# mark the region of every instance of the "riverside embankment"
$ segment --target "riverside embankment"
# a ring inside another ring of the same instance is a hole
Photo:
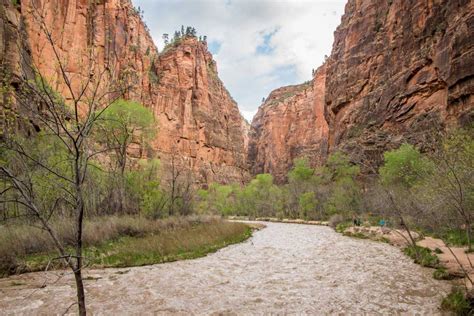
[[[430,271],[415,264],[401,252],[388,244],[344,237],[328,227],[299,224],[265,223],[267,227],[254,233],[253,237],[246,242],[228,247],[203,258],[142,267],[118,269],[86,270],[87,303],[90,312],[114,314],[147,313],[207,314],[218,313],[312,313],[325,314],[342,312],[349,313],[386,313],[437,314],[440,301],[450,290],[449,283],[433,280]],[[63,313],[74,300],[74,285],[72,276],[67,275],[56,281],[59,272],[25,274],[0,280],[0,314]],[[40,288],[46,278],[50,281],[45,287]]]

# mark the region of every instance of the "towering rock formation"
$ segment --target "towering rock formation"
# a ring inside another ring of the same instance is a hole
[[[416,145],[423,150],[428,150],[432,144],[432,137],[436,132],[461,121],[470,120],[474,103],[474,1],[467,0],[404,1],[351,0],[347,4],[341,24],[336,31],[332,54],[328,63],[325,98],[330,129],[329,151],[340,149],[350,154],[353,160],[365,166],[377,166],[384,150],[399,146],[403,142],[408,142]]]
[[[59,57],[68,76],[75,79],[73,90],[79,90],[80,84],[86,82],[92,71],[103,74],[100,80],[107,81],[125,78],[130,86],[124,94],[124,98],[140,102],[153,111],[158,127],[158,133],[152,144],[155,153],[165,165],[174,159],[192,169],[198,183],[222,182],[243,182],[247,176],[245,146],[246,146],[245,123],[239,112],[236,104],[218,77],[216,65],[205,44],[194,37],[185,37],[160,55],[140,15],[129,0],[84,1],[80,0],[61,1],[57,0],[23,0],[14,11],[10,0],[0,0],[10,2],[7,14],[2,13],[0,29],[5,29],[4,24],[8,22],[9,33],[28,43],[29,51],[35,67],[48,78],[52,87],[67,98],[69,92],[63,80],[55,80],[62,75],[57,61]],[[8,59],[15,63],[20,53],[9,40],[0,44],[0,51],[6,51],[13,56]],[[50,46],[49,35],[55,47]]]
[[[265,173],[272,173],[278,183],[285,181],[287,172],[292,165],[295,158],[302,157],[308,157],[313,165],[322,164],[327,154],[328,127],[324,114],[324,89],[326,69],[323,65],[317,70],[313,80],[300,85],[283,87],[275,90],[271,93],[259,109],[251,124],[248,158],[252,174]]]
[[[231,182],[241,182],[246,180],[246,134],[245,120],[241,117],[236,103],[232,98],[218,77],[216,64],[204,43],[199,42],[196,38],[188,38],[160,55],[157,61],[157,87],[153,92],[157,94],[151,107],[158,121],[159,135],[153,145],[163,153],[161,158],[168,159],[169,154],[178,153],[191,161],[191,164],[198,173],[199,178],[203,183],[218,182],[224,183]]]
[[[123,97],[141,102],[153,111],[160,131],[152,146],[165,164],[175,157],[192,168],[198,182],[240,182],[246,179],[247,156],[253,173],[271,172],[282,182],[295,157],[307,156],[313,165],[322,164],[330,152],[343,150],[368,173],[380,164],[383,151],[396,147],[406,141],[415,144],[423,150],[429,150],[438,131],[472,121],[474,97],[474,2],[470,0],[438,0],[416,1],[394,0],[349,0],[341,24],[336,31],[332,54],[324,65],[319,68],[311,82],[302,85],[280,88],[271,93],[256,115],[247,138],[247,125],[239,113],[236,105],[217,76],[217,68],[205,44],[194,38],[186,38],[159,54],[138,12],[128,0],[85,1],[81,0],[24,0],[20,1],[0,0],[0,64],[3,78],[19,75],[31,63],[50,78],[54,88],[66,95],[64,85],[54,80],[60,73],[54,57],[57,53],[63,61],[68,75],[86,80],[90,74],[89,62],[93,60],[99,70],[105,72],[104,81],[123,77],[130,78],[131,86]],[[35,13],[41,15],[56,45],[56,52],[50,47]]]
[[[315,164],[323,162],[327,152],[344,151],[367,172],[372,172],[381,162],[383,151],[397,147],[405,141],[414,144],[423,150],[430,150],[437,134],[448,127],[472,122],[474,103],[474,2],[470,0],[407,1],[403,0],[349,0],[340,25],[335,32],[335,40],[331,56],[325,64],[325,76],[319,70],[313,81],[314,88],[311,93],[307,90],[283,101],[279,96],[288,92],[294,93],[299,88],[281,88],[272,92],[267,102],[261,106],[252,124],[249,161],[254,162],[253,173],[269,172],[281,179],[291,165],[291,160],[299,156],[306,156]],[[309,139],[313,145],[314,151],[308,149]],[[294,115],[296,109],[305,115]],[[314,98],[319,101],[319,106],[315,106]],[[321,113],[325,113],[325,119],[321,119]]]

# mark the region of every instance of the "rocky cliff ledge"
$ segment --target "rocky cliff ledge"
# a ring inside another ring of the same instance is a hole
[[[21,53],[13,41],[27,41],[27,54],[31,56],[35,67],[48,77],[53,88],[67,97],[68,92],[61,80],[54,80],[61,75],[54,55],[58,54],[66,67],[65,71],[70,77],[87,79],[92,59],[96,72],[104,72],[103,80],[111,80],[128,76],[131,86],[122,97],[140,102],[151,109],[155,116],[159,131],[152,143],[154,152],[166,165],[173,156],[192,170],[198,183],[223,182],[242,182],[247,178],[245,121],[239,113],[238,108],[218,77],[217,67],[205,44],[193,37],[184,38],[164,52],[159,54],[138,11],[133,6],[130,0],[87,1],[71,0],[65,2],[60,0],[22,1],[15,5],[9,0],[1,0],[5,5],[1,12],[0,27],[2,37],[0,43],[0,60],[10,66],[4,68],[15,73]],[[51,48],[41,27],[42,21],[56,44],[56,52]],[[146,155],[146,151],[135,151]]]
[[[313,80],[313,90],[301,86],[281,88],[274,91],[260,108],[252,124],[249,157],[253,173],[269,172],[282,179],[296,157],[305,156],[315,165],[324,161],[326,154],[340,149],[350,155],[353,162],[360,163],[364,172],[371,172],[381,164],[383,151],[397,147],[405,141],[414,144],[424,151],[431,149],[438,133],[452,126],[472,123],[474,103],[474,2],[469,0],[410,1],[400,0],[348,0],[340,26],[336,30],[332,53],[325,65],[325,75],[320,68]]]

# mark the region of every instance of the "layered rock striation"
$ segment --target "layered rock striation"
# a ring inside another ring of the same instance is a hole
[[[349,0],[340,25],[336,31],[332,53],[324,65],[318,69],[310,82],[300,85],[280,88],[272,92],[261,106],[250,127],[240,115],[236,104],[218,77],[217,67],[205,44],[193,37],[183,38],[159,54],[140,15],[129,0],[86,1],[80,0],[61,1],[57,0],[21,1],[0,0],[0,70],[11,87],[15,88],[15,77],[23,74],[33,66],[48,77],[53,88],[67,97],[68,91],[58,78],[62,75],[55,60],[56,53],[65,64],[64,71],[71,77],[88,80],[93,62],[95,71],[104,72],[103,82],[126,77],[130,86],[121,97],[140,102],[152,110],[156,119],[158,132],[152,143],[152,152],[134,150],[138,157],[156,155],[166,164],[176,158],[193,172],[198,183],[222,182],[244,182],[247,178],[247,167],[254,173],[271,172],[279,182],[283,181],[295,158],[306,156],[314,166],[322,164],[329,153],[341,150],[347,153],[353,162],[361,164],[364,172],[373,172],[380,164],[384,150],[395,148],[406,141],[425,151],[431,150],[439,133],[451,127],[472,123],[474,98],[474,3],[469,0],[406,1],[402,0]],[[43,29],[48,30],[56,46],[54,51],[49,44]]]
[[[474,3],[468,0],[407,1],[348,0],[340,26],[336,30],[332,53],[324,65],[325,75],[320,68],[313,80],[313,90],[302,93],[293,92],[293,97],[278,101],[278,106],[273,101],[279,95],[295,88],[280,88],[271,93],[267,101],[260,108],[252,124],[249,159],[253,166],[252,173],[269,172],[281,179],[291,166],[293,158],[306,155],[315,165],[323,162],[327,154],[339,150],[347,153],[353,162],[360,164],[364,173],[374,172],[381,163],[384,151],[395,148],[404,142],[412,143],[424,151],[432,150],[438,135],[452,126],[465,125],[472,121],[474,104]],[[315,99],[320,103],[316,106]]]
[[[327,107],[327,118],[330,126],[329,141],[329,151],[342,150],[350,154],[354,162],[361,163],[368,171],[379,164],[384,150],[394,148],[405,142],[413,143],[422,150],[431,150],[437,133],[459,123],[463,124],[471,120],[474,101],[474,3],[469,0],[405,1],[351,0],[347,4],[341,24],[336,31],[332,53],[328,62],[325,99]]]
[[[216,64],[204,43],[193,37],[184,37],[159,54],[138,10],[134,8],[130,0],[85,1],[79,0],[60,1],[56,0],[24,1],[14,7],[9,0],[1,0],[8,3],[7,13],[0,12],[2,19],[1,30],[7,28],[10,38],[0,43],[0,51],[10,55],[8,59],[11,64],[17,64],[21,54],[11,37],[27,43],[27,52],[32,60],[31,65],[47,78],[51,86],[67,99],[70,94],[79,91],[92,73],[106,83],[115,80],[124,80],[128,88],[120,93],[123,98],[140,102],[152,110],[155,116],[158,132],[152,143],[152,151],[132,150],[137,157],[158,156],[164,164],[178,161],[184,168],[191,170],[197,183],[204,184],[214,182],[244,182],[247,175],[246,156],[245,152],[247,140],[245,122],[239,112],[237,105],[219,79]],[[73,84],[72,93],[61,79],[62,71],[67,74]],[[57,63],[61,60],[62,68]]]

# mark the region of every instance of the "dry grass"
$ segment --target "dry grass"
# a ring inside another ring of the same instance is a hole
[[[85,223],[84,239],[85,253],[93,265],[114,266],[139,265],[158,262],[169,261],[166,257],[183,255],[207,247],[217,245],[220,241],[226,242],[236,236],[241,236],[248,227],[225,222],[215,217],[180,217],[163,220],[152,220],[142,217],[112,217],[96,218]],[[55,253],[55,248],[50,238],[45,232],[28,225],[11,225],[9,226],[0,226],[0,276],[41,269]],[[54,223],[59,238],[68,246],[73,246],[72,223],[65,221]]]

